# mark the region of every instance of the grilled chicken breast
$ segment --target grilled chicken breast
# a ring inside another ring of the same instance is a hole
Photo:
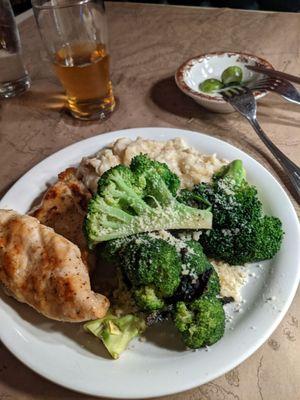
[[[81,253],[78,247],[52,229],[43,225],[34,217],[19,214],[11,210],[0,210],[0,281],[12,296],[21,302],[27,303],[41,313],[52,319],[71,322],[77,322],[100,318],[106,314],[110,303],[106,297],[91,290],[88,268],[82,260]]]
[[[92,195],[85,186],[76,176],[76,168],[69,168],[58,175],[58,181],[47,190],[39,206],[33,209],[29,214],[38,219],[41,223],[54,229],[55,232],[60,234],[75,244],[80,248],[83,261],[87,263],[90,270],[92,270],[95,262],[95,258],[93,253],[88,251],[86,242],[82,228],[83,222],[87,209],[87,205]]]

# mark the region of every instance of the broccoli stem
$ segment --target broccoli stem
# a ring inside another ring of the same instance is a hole
[[[145,209],[150,208],[141,198],[138,194],[125,183],[122,177],[123,176],[116,175],[112,177],[112,181],[117,184],[117,187],[122,190],[120,192],[115,190],[115,194],[119,195],[117,197],[124,199],[135,211],[138,215],[139,215],[144,212]]]
[[[220,168],[220,170],[215,173],[213,177],[214,181],[222,179],[231,179],[234,183],[234,184],[238,186],[239,185],[244,181],[246,180],[246,173],[245,169],[241,160],[235,160],[230,163]]]
[[[145,209],[142,216],[131,216],[130,221],[122,226],[120,224],[119,229],[115,229],[114,221],[112,221],[112,227],[109,226],[110,222],[107,219],[105,228],[102,220],[94,221],[94,230],[94,235],[90,234],[90,239],[95,244],[100,242],[140,233],[153,231],[154,226],[156,231],[163,229],[167,230],[176,229],[210,229],[212,224],[212,216],[211,211],[195,209],[175,201],[165,208],[153,208],[149,207]],[[98,236],[95,232],[101,233]]]
[[[129,214],[121,210],[111,206],[107,205],[105,201],[103,199],[99,198],[98,202],[99,208],[102,212],[109,216],[117,219],[121,221],[126,223],[130,223],[133,217]]]

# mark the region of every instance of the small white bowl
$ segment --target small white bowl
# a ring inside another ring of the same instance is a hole
[[[178,87],[186,94],[191,97],[202,106],[212,111],[222,113],[229,113],[235,111],[230,104],[223,100],[222,96],[218,93],[207,93],[200,91],[199,84],[205,80],[211,78],[220,79],[223,71],[230,66],[239,66],[243,72],[243,82],[255,81],[264,75],[249,70],[245,67],[248,65],[262,66],[267,68],[274,69],[272,65],[267,61],[254,55],[244,53],[232,52],[215,52],[199,55],[188,60],[179,67],[175,75],[175,79]],[[258,99],[266,95],[268,91],[254,91],[255,98]]]

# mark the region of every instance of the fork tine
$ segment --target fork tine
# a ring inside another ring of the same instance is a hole
[[[270,86],[269,85],[265,85],[265,84],[263,85],[256,85],[250,86],[250,89],[253,90],[270,90]]]
[[[273,83],[267,80],[263,80],[261,81],[253,82],[250,86],[268,86]]]
[[[221,93],[223,98],[227,101],[229,100],[231,96],[228,94],[228,91],[225,91]]]
[[[247,93],[248,88],[247,88],[243,86],[235,86],[237,87],[232,87],[231,90],[233,93],[233,97],[241,96],[242,95]]]
[[[279,79],[261,79],[263,80],[259,80],[255,83],[253,83],[253,86],[258,87],[264,86],[267,87],[274,86],[278,86],[283,84],[283,81]]]
[[[283,81],[279,79],[273,78],[264,78],[249,84],[249,88],[252,90],[273,90],[273,88],[283,84]]]
[[[229,89],[232,93],[235,97],[235,95],[239,95],[245,91],[241,88],[243,87],[235,86],[230,87]]]
[[[229,97],[234,97],[236,94],[236,92],[234,88],[233,87],[229,87],[226,92],[226,94],[228,94],[231,96]]]
[[[227,89],[223,92],[222,93],[223,97],[226,101],[230,101],[230,99],[233,99],[236,95],[236,93],[231,89],[233,88],[225,88]]]
[[[265,77],[258,80],[259,81],[273,82],[277,81],[280,82],[283,80],[278,78],[272,77]]]
[[[253,82],[253,86],[255,86],[268,85],[266,86],[277,84],[275,85],[282,84],[283,81],[279,79],[273,78],[262,78],[264,79],[260,79],[255,82]]]
[[[271,83],[260,83],[252,85],[249,87],[253,90],[273,90],[277,87],[281,85],[281,84],[276,83],[278,84],[273,83],[269,82]]]
[[[221,92],[222,95],[225,100],[230,102],[230,100],[238,96],[239,96],[244,93],[244,89],[241,87],[229,87],[227,88]]]
[[[223,95],[224,100],[228,102],[232,107],[242,115],[247,118],[251,117],[255,117],[256,113],[256,104],[255,99],[251,91],[248,87],[244,86],[234,86],[223,89],[221,94]]]
[[[286,99],[296,104],[300,104],[300,92],[288,81],[284,79],[272,77],[266,78],[260,79],[255,82],[249,82],[247,86],[252,92],[257,91],[271,91],[276,93],[280,95]]]
[[[247,88],[244,86],[239,86],[238,85],[237,90],[240,94],[243,94],[247,93],[248,88]]]

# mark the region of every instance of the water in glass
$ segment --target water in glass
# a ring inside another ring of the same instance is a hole
[[[23,92],[30,87],[30,80],[22,60],[19,34],[13,12],[9,0],[1,0],[0,3],[0,97],[5,98],[12,97]]]

